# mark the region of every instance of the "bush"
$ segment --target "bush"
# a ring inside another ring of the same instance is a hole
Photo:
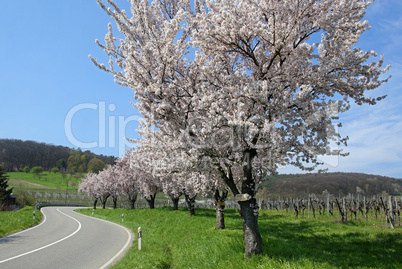
[[[31,195],[26,191],[16,191],[15,193],[17,196],[16,201],[16,205],[20,208],[22,208],[26,206],[34,206],[35,204],[35,197]]]
[[[31,170],[31,173],[35,174],[35,175],[40,177],[44,170],[43,169],[41,166],[35,166],[37,167],[33,167]]]
[[[51,170],[51,172],[55,173],[59,172],[59,169],[57,167],[53,167]]]

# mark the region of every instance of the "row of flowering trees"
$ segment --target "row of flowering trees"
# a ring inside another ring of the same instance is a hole
[[[110,197],[113,201],[113,207],[117,208],[117,198],[124,195],[128,198],[132,209],[139,194],[147,201],[152,210],[155,206],[155,198],[157,193],[162,192],[172,200],[173,204],[173,209],[177,210],[180,197],[184,196],[188,206],[190,216],[195,215],[195,199],[197,195],[214,195],[217,209],[217,229],[224,229],[224,202],[228,192],[225,188],[219,181],[208,178],[214,175],[211,173],[207,174],[200,171],[196,172],[194,168],[186,171],[185,163],[171,165],[174,159],[171,159],[166,162],[161,158],[156,155],[159,153],[146,148],[144,141],[138,140],[143,143],[143,146],[129,151],[124,158],[118,159],[116,164],[109,166],[104,170],[97,173],[88,173],[83,179],[79,186],[79,191],[86,193],[94,198],[94,210],[99,200],[105,209],[106,203]],[[180,172],[175,172],[170,169],[177,166],[182,164]]]
[[[109,25],[104,44],[96,41],[109,57],[108,66],[98,62],[96,58],[90,58],[99,68],[113,74],[116,82],[132,89],[137,100],[136,107],[144,117],[140,147],[129,155],[129,166],[141,170],[146,163],[151,168],[146,177],[152,182],[152,176],[163,178],[165,189],[177,197],[169,182],[181,181],[186,187],[211,186],[217,180],[233,193],[240,204],[246,257],[262,254],[262,241],[258,226],[258,206],[256,200],[257,185],[266,175],[274,173],[279,165],[292,165],[311,171],[321,164],[318,157],[322,155],[346,155],[330,145],[346,145],[347,137],[340,136],[338,113],[348,110],[351,102],[373,105],[385,97],[371,98],[365,93],[376,88],[387,80],[380,77],[388,68],[382,68],[382,59],[367,63],[378,55],[373,51],[364,51],[356,47],[360,35],[369,28],[367,21],[362,20],[371,0],[288,0],[278,1],[256,0],[153,0],[131,0],[130,15],[111,0],[98,0],[99,6],[115,21],[119,34]],[[192,195],[187,193],[189,202]]]

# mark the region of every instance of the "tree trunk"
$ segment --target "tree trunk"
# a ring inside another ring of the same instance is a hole
[[[102,204],[102,208],[105,209],[106,205],[106,203],[110,195],[104,195],[106,196],[101,196],[100,199]]]
[[[256,202],[256,199],[252,198],[252,199],[247,201],[239,202],[241,209],[241,213],[243,225],[243,234],[245,249],[245,257],[248,258],[254,255],[258,255],[262,253],[262,239],[259,231],[258,224],[258,206]]]
[[[97,203],[98,202],[98,198],[95,198],[93,206],[93,209],[96,209]]]
[[[116,209],[117,207],[117,201],[118,197],[116,196],[112,196],[113,204],[113,209]]]
[[[224,215],[225,205],[225,201],[228,194],[228,191],[226,190],[223,191],[221,197],[219,190],[216,190],[215,192],[214,199],[215,197],[216,215],[216,229],[225,229]]]
[[[148,198],[144,197],[148,203],[150,209],[154,209],[155,207],[155,200],[156,194],[152,195],[150,195],[150,198]]]
[[[262,254],[262,239],[259,231],[258,224],[258,210],[259,208],[255,198],[256,192],[255,184],[252,173],[252,164],[253,160],[257,153],[255,149],[247,150],[243,153],[243,174],[245,179],[242,183],[242,192],[241,196],[238,200],[241,208],[241,213],[243,225],[243,234],[245,249],[245,257],[248,258],[254,255],[258,255]]]
[[[185,195],[185,199],[188,207],[189,215],[191,217],[195,215],[195,203],[196,195],[192,197],[188,196],[190,195],[184,194]]]
[[[137,194],[133,195],[128,195],[128,197],[130,204],[130,209],[134,209],[134,206],[137,198]]]
[[[173,209],[174,211],[178,210],[178,207],[180,196],[178,197],[173,196],[175,195],[170,195],[173,205]]]

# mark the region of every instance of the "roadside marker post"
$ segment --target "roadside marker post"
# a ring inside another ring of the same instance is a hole
[[[124,214],[122,214],[122,222],[124,222]]]
[[[94,215],[94,213],[95,209],[92,210],[92,215]]]
[[[33,214],[33,219],[35,222],[35,214],[36,214],[34,209]]]
[[[142,249],[141,234],[141,227],[139,227],[138,230],[138,250],[141,250]]]

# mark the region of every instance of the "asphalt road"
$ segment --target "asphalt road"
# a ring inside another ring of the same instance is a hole
[[[43,269],[50,268],[56,268],[60,269],[65,268],[71,269],[78,268],[107,268],[120,258],[130,246],[133,240],[133,235],[129,230],[120,225],[86,216],[76,213],[72,207],[46,207],[41,209],[44,216],[44,221],[39,225],[27,230],[4,237],[0,238],[0,268],[4,269],[13,268],[39,268]]]

